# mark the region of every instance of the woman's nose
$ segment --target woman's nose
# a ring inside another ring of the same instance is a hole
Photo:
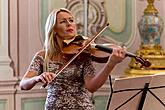
[[[71,25],[71,23],[68,19],[67,21],[67,25]]]

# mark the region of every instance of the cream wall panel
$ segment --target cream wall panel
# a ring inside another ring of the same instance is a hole
[[[11,94],[3,94],[5,95],[0,95],[0,110],[11,110],[15,110],[14,105],[14,96]],[[1,109],[1,108],[2,108],[3,109]]]
[[[4,99],[0,99],[0,110],[6,110],[6,100]]]
[[[11,67],[10,68],[11,59],[9,58],[8,47],[8,36],[9,38],[8,34],[9,36],[8,31],[8,0],[1,0],[0,3],[0,76],[1,76],[0,78],[1,80],[8,79],[12,78],[13,74],[13,71]]]
[[[106,0],[105,6],[108,11],[107,12],[108,22],[110,23],[110,27],[109,25],[110,29],[114,32],[117,32],[118,33],[123,31],[124,29],[126,17],[126,11],[125,13],[126,9],[126,7],[125,3],[126,5],[126,0]]]
[[[2,19],[1,21],[2,18],[0,16],[0,34],[2,29],[1,28],[2,23],[1,25],[1,23]],[[0,15],[2,15],[2,11],[1,13],[2,9],[1,7],[0,10]],[[0,2],[0,6],[2,6],[1,0]],[[0,40],[0,45],[1,43],[1,38]]]
[[[25,72],[33,57],[36,52],[43,48],[42,44],[40,28],[39,19],[39,0],[19,0],[19,14],[18,12],[19,18],[19,37],[19,68],[20,76],[22,76]]]
[[[16,88],[18,89],[15,98],[16,96],[16,104],[15,102],[16,106],[16,110],[34,110],[32,109],[37,110],[44,110],[44,106],[45,100],[47,93],[46,94],[46,89],[38,89],[42,86],[40,85],[36,85],[33,89],[28,91],[23,91],[19,89],[21,88]],[[38,109],[35,109],[36,108]]]

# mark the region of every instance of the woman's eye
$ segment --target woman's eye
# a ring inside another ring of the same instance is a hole
[[[60,24],[69,22],[72,23],[75,21],[72,19],[68,19],[70,20],[64,20],[60,21]]]
[[[60,23],[65,23],[67,21],[63,20],[65,21],[61,21]]]
[[[72,19],[68,21],[73,22],[75,21]]]

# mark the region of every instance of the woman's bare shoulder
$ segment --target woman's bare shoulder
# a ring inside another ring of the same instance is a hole
[[[41,50],[40,50],[35,54],[38,56],[40,56],[44,58],[45,56],[45,50],[43,49]]]

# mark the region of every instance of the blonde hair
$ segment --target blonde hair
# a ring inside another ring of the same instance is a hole
[[[44,71],[48,71],[49,66],[48,63],[49,65],[49,60],[53,58],[53,56],[54,56],[61,52],[61,45],[63,44],[59,44],[58,39],[58,38],[55,31],[54,30],[54,26],[55,28],[57,15],[60,12],[66,12],[70,14],[72,13],[68,10],[64,8],[60,8],[60,9],[53,10],[49,15],[47,18],[47,20],[45,26],[45,41],[44,45],[45,53],[45,64],[44,69],[45,67]]]

